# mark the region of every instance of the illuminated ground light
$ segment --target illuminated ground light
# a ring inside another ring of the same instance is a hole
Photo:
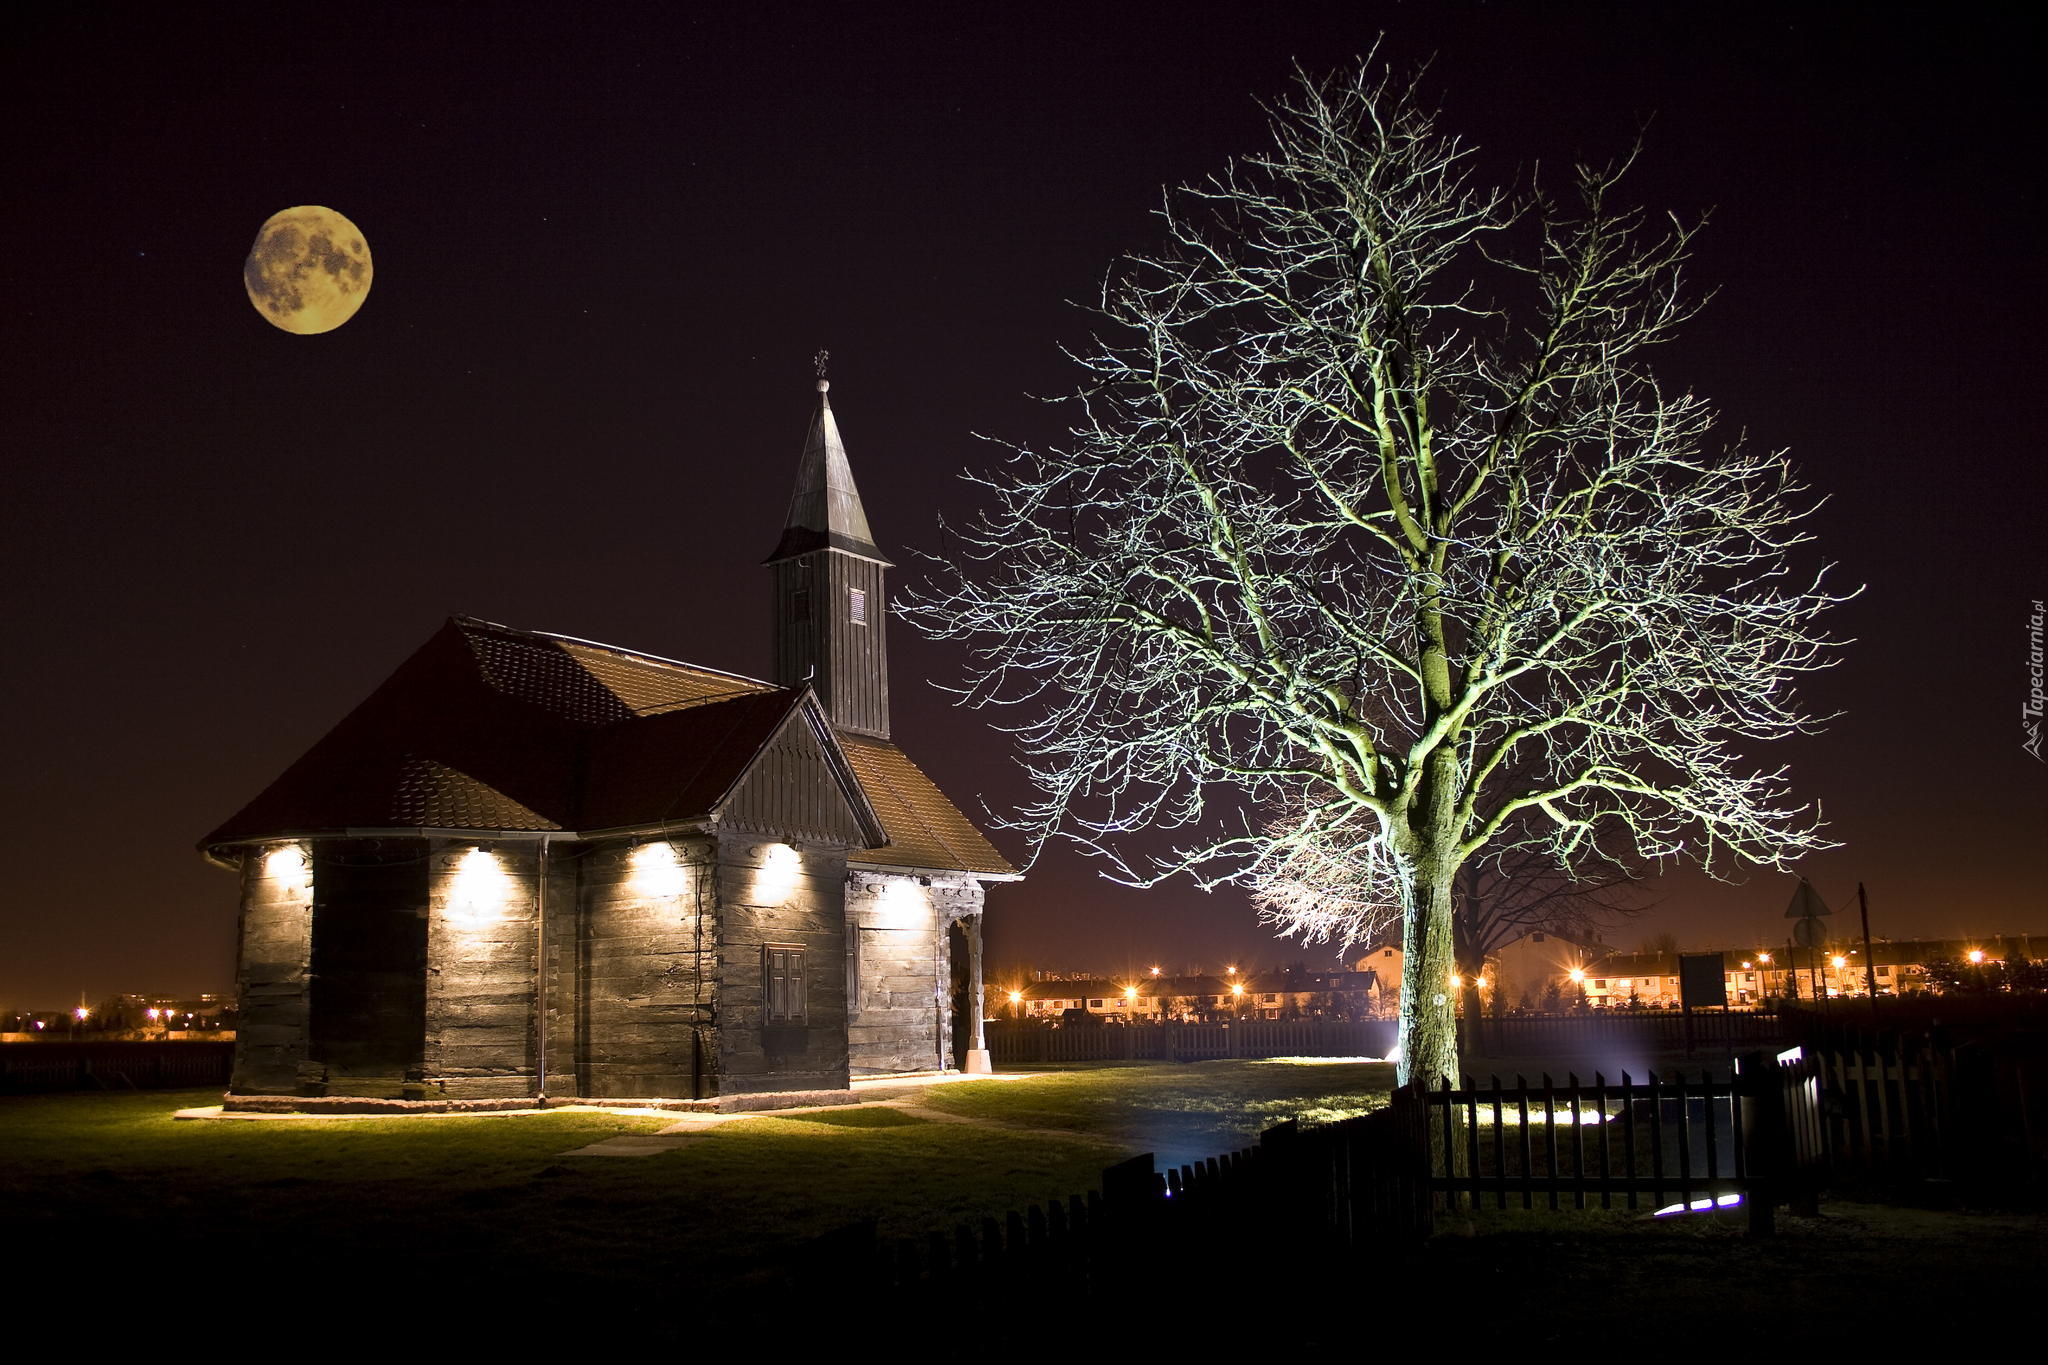
[[[1675,1203],[1656,1210],[1652,1216],[1661,1217],[1688,1212],[1703,1212],[1737,1206],[1742,1203],[1743,1196],[1739,1194],[1725,1194],[1717,1197],[1693,1200],[1688,1203]]]

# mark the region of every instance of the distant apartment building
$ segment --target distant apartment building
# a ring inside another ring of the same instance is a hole
[[[1873,941],[1867,962],[1861,940],[1844,939],[1815,948],[1787,946],[1700,950],[1721,953],[1726,1006],[1745,1009],[1782,999],[1817,999],[1866,994],[1874,983],[1877,994],[1910,994],[1939,988],[1927,969],[1933,963],[1988,964],[2038,960],[2048,941],[2037,949],[2030,935],[1990,935],[1974,938],[1928,938]],[[1592,1008],[1679,1008],[1679,957],[1692,953],[1626,952],[1556,934],[1531,932],[1489,954],[1481,979],[1481,996],[1487,1010],[1548,1012],[1582,1005]],[[1399,946],[1381,944],[1354,960],[1358,969],[1378,972],[1390,999],[1398,1000],[1402,955]]]
[[[1124,979],[1101,977],[1037,980],[1000,993],[992,999],[998,1017],[1059,1021],[1085,1014],[1089,1019],[1127,1022],[1198,1021],[1235,1018],[1374,1017],[1383,1010],[1379,977],[1374,972],[1294,970],[1251,973],[1144,975]]]

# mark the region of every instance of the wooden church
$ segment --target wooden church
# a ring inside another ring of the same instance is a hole
[[[775,629],[773,683],[580,639],[454,617],[296,763],[201,843],[207,858],[240,874],[240,1024],[230,1108],[321,1108],[375,1101],[431,1107],[508,1107],[541,1099],[747,1108],[848,1089],[851,1077],[942,1069],[985,1070],[980,949],[985,887],[1019,876],[890,735],[883,556],[874,543],[822,379],[785,528],[770,558]]]

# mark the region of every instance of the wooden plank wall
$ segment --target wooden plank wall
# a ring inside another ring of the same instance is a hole
[[[713,1024],[716,982],[699,965],[708,966],[718,938],[714,887],[706,885],[709,840],[681,839],[638,845],[617,843],[586,850],[578,863],[573,977],[552,991],[550,1058],[560,1058],[565,1042],[574,1060],[571,1068],[554,1071],[549,1093],[598,1098],[696,1098],[717,1045]]]
[[[243,857],[237,979],[241,1013],[237,1032],[233,1090],[248,1094],[295,1094],[308,1064],[309,1021],[308,981],[311,947],[312,874],[307,851],[297,845],[246,851]]]
[[[773,565],[777,683],[787,686],[799,684],[808,672],[836,726],[887,738],[889,723],[883,570],[881,564],[830,548],[782,561]],[[866,625],[850,622],[850,593],[854,588],[866,592]],[[797,592],[809,592],[808,619],[797,620],[794,604]]]
[[[848,1085],[845,857],[843,849],[811,847],[798,849],[794,871],[772,865],[789,846],[740,831],[721,832],[716,838],[718,921],[717,1084],[720,1095],[786,1090],[837,1090]],[[807,1017],[800,1025],[767,1022],[762,950],[769,944],[799,945],[807,950]]]
[[[510,844],[475,856],[473,841],[433,840],[428,929],[424,1071],[431,1098],[507,1098],[534,1093],[534,962],[540,850],[537,843]]]

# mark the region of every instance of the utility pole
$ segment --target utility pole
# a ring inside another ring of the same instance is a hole
[[[1869,925],[1867,899],[1863,883],[1859,882],[1857,887],[1865,960],[1867,989],[1872,1005],[1874,1018],[1878,1011],[1875,975],[1876,965],[1873,952]]]

